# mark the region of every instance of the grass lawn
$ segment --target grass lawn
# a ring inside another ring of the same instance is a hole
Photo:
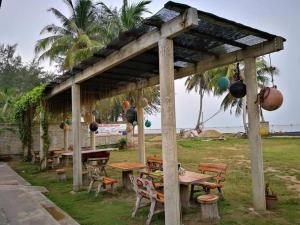
[[[219,202],[221,221],[219,224],[233,225],[237,224],[262,225],[266,224],[279,225],[291,224],[292,225],[300,224],[300,139],[276,138],[263,140],[264,157],[265,177],[266,182],[269,182],[273,190],[278,193],[279,203],[277,210],[260,215],[250,210],[251,206],[251,183],[249,153],[248,142],[244,139],[230,139],[223,141],[178,140],[178,158],[184,168],[195,171],[199,162],[220,162],[228,164],[229,168],[224,185],[225,200]],[[144,209],[137,213],[137,218],[133,219],[130,216],[132,208],[134,204],[135,194],[126,192],[119,187],[116,194],[105,193],[100,195],[96,198],[94,193],[89,193],[83,192],[72,194],[70,192],[72,188],[71,171],[68,172],[68,183],[60,183],[56,180],[55,172],[51,171],[45,172],[39,172],[36,166],[29,163],[15,161],[10,164],[17,172],[33,185],[45,186],[50,191],[45,195],[67,212],[82,225],[140,225],[145,223],[148,210]],[[110,162],[137,161],[137,155],[134,150],[122,150],[111,154]],[[199,224],[199,207],[195,204],[183,216],[185,225],[190,225]],[[161,154],[161,143],[150,140],[146,144],[146,155]],[[164,214],[153,216],[153,225],[164,225]],[[119,171],[108,169],[108,174],[112,177],[121,179],[121,172]]]

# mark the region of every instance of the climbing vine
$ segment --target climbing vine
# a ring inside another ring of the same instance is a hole
[[[19,100],[15,102],[14,107],[14,118],[16,123],[18,127],[18,131],[23,147],[24,155],[27,160],[32,160],[32,134],[33,120],[37,113],[45,113],[45,105],[43,99],[44,95],[45,85],[41,85],[36,87],[22,96]],[[43,132],[42,136],[44,145],[43,148],[44,152],[47,152],[50,144],[48,133],[48,125],[46,115],[41,120]]]

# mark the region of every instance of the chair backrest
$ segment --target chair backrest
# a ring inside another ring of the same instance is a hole
[[[226,164],[206,163],[200,163],[198,166],[199,171],[202,173],[210,172],[218,174],[217,175],[217,176],[221,176],[225,174],[226,172],[227,166]]]
[[[160,157],[156,156],[150,156],[148,157],[147,158],[147,163],[146,161],[148,171],[153,172],[158,170],[163,171],[163,161]]]
[[[153,198],[157,200],[158,201],[163,202],[164,200],[163,194],[156,191],[152,181],[148,179],[137,177],[130,174],[130,179],[134,189],[137,195],[140,195],[148,199],[152,199]]]
[[[88,175],[89,179],[94,180],[100,180],[104,177],[102,175],[101,177],[101,172],[99,167],[97,167],[87,164],[85,164],[86,168],[88,172]]]

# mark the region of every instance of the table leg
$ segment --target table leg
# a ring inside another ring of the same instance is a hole
[[[190,186],[181,184],[180,187],[180,193],[181,207],[184,209],[186,209],[190,207],[190,200],[189,191],[189,187]]]
[[[122,171],[122,182],[125,189],[131,191],[132,189],[133,191],[132,186],[129,175],[131,174],[132,176],[133,172],[134,171]]]

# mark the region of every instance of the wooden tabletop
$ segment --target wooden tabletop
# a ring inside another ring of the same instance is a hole
[[[125,171],[130,171],[140,169],[144,169],[146,166],[145,165],[141,163],[131,162],[122,162],[118,163],[111,163],[107,165],[113,168],[118,169]]]
[[[193,183],[201,181],[206,181],[211,179],[214,177],[211,175],[205,174],[189,171],[185,171],[183,175],[179,175],[179,178],[180,184],[187,185],[193,184]]]
[[[118,148],[104,148],[106,149],[102,149],[88,150],[83,150],[82,149],[81,154],[85,154],[99,152],[109,151],[118,150]],[[73,155],[73,151],[67,151],[69,152],[65,152],[61,155],[67,156],[71,156]]]

